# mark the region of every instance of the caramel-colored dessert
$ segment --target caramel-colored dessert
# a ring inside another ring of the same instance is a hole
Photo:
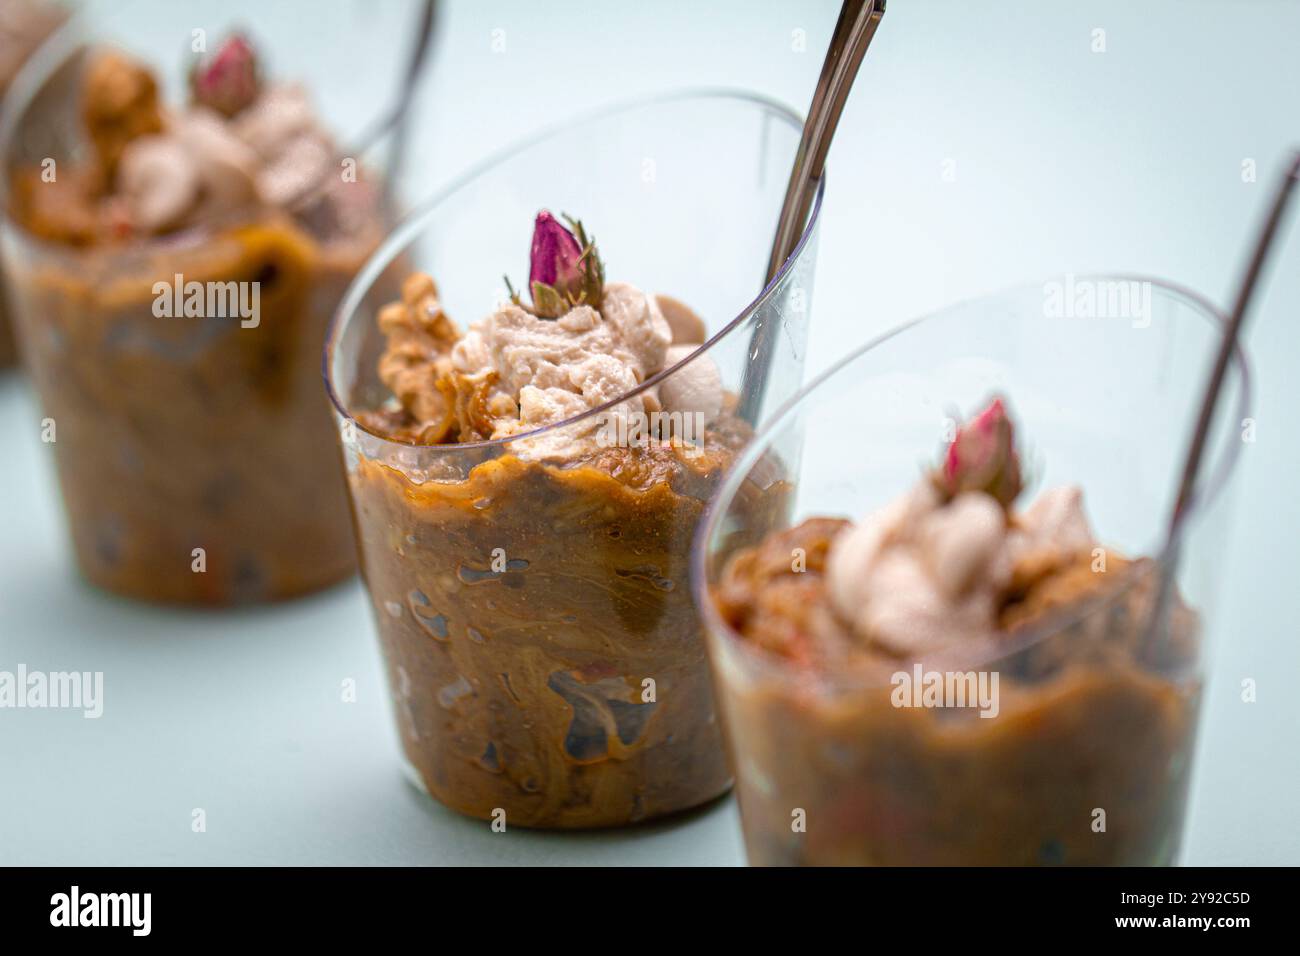
[[[362,565],[374,604],[406,756],[431,795],[460,812],[486,819],[504,809],[507,825],[566,828],[622,825],[689,808],[722,794],[730,785],[713,708],[702,640],[689,593],[687,570],[691,533],[711,491],[747,435],[708,355],[699,356],[653,389],[617,405],[610,416],[633,422],[652,412],[675,412],[703,425],[688,441],[679,416],[641,442],[601,441],[594,418],[576,426],[553,426],[623,395],[699,347],[704,326],[684,305],[603,279],[603,268],[579,225],[576,237],[544,212],[538,219],[533,245],[532,306],[517,298],[463,333],[442,310],[431,278],[416,274],[405,283],[403,300],[379,312],[388,345],[378,368],[395,399],[357,418],[369,432],[415,446],[408,455],[358,456],[350,470]],[[470,451],[463,442],[497,441]]]
[[[812,518],[733,554],[714,590],[715,608],[742,641],[716,659],[719,700],[736,763],[737,785],[751,863],[774,865],[1150,865],[1170,863],[1179,840],[1199,692],[1196,666],[1199,620],[1175,599],[1163,628],[1149,627],[1160,574],[1151,559],[1130,560],[1096,545],[1076,487],[1049,488],[1027,509],[1014,508],[1022,487],[1008,419],[997,401],[959,433],[943,465],[902,497],[856,524],[839,518]]]
[[[5,95],[12,80],[27,59],[64,19],[63,11],[40,0],[0,0],[0,99]],[[0,290],[0,370],[13,364],[17,361],[17,351],[2,288]]]
[[[79,111],[88,160],[61,159],[54,180],[41,168],[12,169],[16,218],[27,233],[18,244],[12,288],[29,370],[55,430],[54,450],[79,566],[90,581],[117,593],[155,601],[219,604],[286,598],[330,585],[353,573],[355,557],[330,413],[320,378],[320,351],[329,319],[347,284],[383,234],[374,186],[341,175],[337,152],[301,88],[264,82],[248,40],[235,35],[194,68],[190,103],[179,109],[164,107],[151,71],[115,51],[95,53],[82,76]]]

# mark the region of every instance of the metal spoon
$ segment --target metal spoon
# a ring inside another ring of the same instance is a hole
[[[425,0],[419,23],[416,43],[412,51],[392,115],[393,135],[384,180],[384,201],[390,213],[394,211],[394,193],[406,156],[410,108],[417,83],[421,76],[433,41],[436,19],[436,0]]]
[[[1168,541],[1172,542],[1179,526],[1194,497],[1196,480],[1215,410],[1230,361],[1260,274],[1300,174],[1300,152],[1297,152],[1275,191],[1271,211],[1257,239],[1254,252],[1245,274],[1208,382],[1191,444],[1181,477],[1178,496],[1169,522]]]
[[[392,104],[380,114],[378,120],[366,128],[360,136],[344,150],[344,155],[357,156],[367,152],[370,146],[387,134],[392,134],[383,162],[384,167],[381,179],[381,206],[392,221],[399,217],[395,204],[395,190],[405,162],[409,132],[409,120],[416,87],[425,69],[436,32],[437,16],[437,0],[423,0],[415,28],[415,42],[409,52],[405,70],[400,78]]]
[[[885,10],[885,0],[844,0],[810,107],[794,162],[765,277],[765,286],[773,280],[794,251],[802,234],[825,167],[827,155],[841,114],[860,66]],[[741,387],[740,416],[755,426],[766,388],[775,340],[775,321],[767,319],[752,332],[749,353],[753,358],[746,368]]]
[[[1208,380],[1190,445],[1181,475],[1177,497],[1169,518],[1159,588],[1150,623],[1150,638],[1158,636],[1172,592],[1172,578],[1177,566],[1181,526],[1197,494],[1197,480],[1214,416],[1228,368],[1261,273],[1300,175],[1300,152],[1296,152],[1275,191],[1270,212],[1256,240],[1254,251],[1243,278]]]

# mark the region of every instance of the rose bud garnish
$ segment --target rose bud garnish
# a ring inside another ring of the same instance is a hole
[[[260,89],[259,71],[255,51],[246,37],[237,33],[224,40],[215,53],[196,64],[189,75],[193,101],[211,108],[225,116],[232,117],[250,105],[258,96]]]
[[[959,428],[944,457],[942,465],[932,473],[935,485],[948,500],[964,491],[979,491],[987,493],[1006,506],[1010,506],[1022,489],[1020,464],[1014,441],[1014,427],[1000,398],[995,398],[987,408]]]
[[[531,245],[529,287],[533,304],[531,309],[538,317],[552,319],[559,318],[576,305],[585,304],[598,309],[603,295],[604,267],[592,239],[588,237],[581,222],[564,215],[568,229],[544,209],[537,216]],[[513,300],[519,305],[519,297],[506,279]]]

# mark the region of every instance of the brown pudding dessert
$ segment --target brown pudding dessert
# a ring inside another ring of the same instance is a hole
[[[285,598],[330,585],[352,573],[355,557],[327,401],[320,380],[320,351],[329,319],[350,278],[377,244],[383,230],[375,186],[352,175],[300,86],[265,82],[249,41],[234,35],[193,68],[190,102],[177,110],[164,107],[152,72],[118,52],[96,52],[82,73],[78,108],[85,158],[59,159],[56,176],[39,163],[10,170],[18,238],[10,243],[14,300],[29,369],[56,432],[54,450],[79,565],[90,581],[118,593],[150,600],[217,604]]]
[[[388,440],[382,455],[354,454],[349,467],[362,566],[374,603],[406,756],[431,795],[458,811],[485,819],[502,810],[509,825],[576,828],[627,824],[697,805],[723,793],[730,783],[714,718],[705,653],[686,578],[692,530],[713,487],[749,434],[707,353],[682,364],[650,390],[629,396],[640,384],[694,352],[705,339],[703,323],[681,303],[604,280],[604,267],[579,223],[570,231],[544,211],[537,219],[532,248],[531,305],[516,296],[464,332],[443,312],[433,280],[419,273],[406,280],[401,300],[379,311],[378,322],[388,341],[378,372],[394,396],[387,406],[358,415],[362,428]],[[561,424],[613,402],[596,415]]]
[[[719,700],[732,748],[750,861],[757,864],[908,865],[1160,864],[1172,861],[1180,831],[1199,690],[1195,667],[1200,622],[1177,598],[1162,628],[1149,626],[1159,575],[1152,559],[1127,559],[1096,544],[1077,487],[1048,488],[1029,508],[1016,508],[1022,480],[1010,421],[997,401],[958,432],[941,465],[906,494],[856,524],[837,518],[812,518],[733,554],[713,592],[716,610],[734,631],[715,659]]]
[[[15,75],[28,58],[64,19],[63,11],[41,0],[0,0],[0,99],[4,96]],[[17,359],[16,345],[10,323],[2,289],[0,289],[0,370],[13,364]]]

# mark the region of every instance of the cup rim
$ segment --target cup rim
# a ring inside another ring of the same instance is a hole
[[[725,510],[723,502],[729,503],[766,448],[766,439],[782,427],[808,396],[861,357],[907,331],[969,305],[1031,291],[1068,274],[1062,272],[1036,281],[1017,283],[986,293],[966,297],[891,327],[836,361],[790,397],[758,428],[710,498],[698,522],[692,543],[689,574],[692,593],[707,640],[718,639],[758,672],[792,680],[801,679],[798,672],[744,638],[722,618],[710,592],[706,566],[708,545]],[[1156,555],[1155,574],[1171,555],[1176,555],[1187,532],[1198,524],[1206,508],[1216,500],[1232,476],[1241,454],[1240,441],[1229,440],[1211,469],[1204,472],[1188,508]],[[1096,602],[1088,601],[1077,613],[1055,617],[1048,624],[1031,626],[1013,640],[999,644],[993,657],[984,644],[964,653],[960,649],[940,652],[925,663],[927,667],[943,664],[963,669],[1007,658],[1047,638],[1096,609]],[[1137,273],[1071,273],[1075,281],[1143,281],[1184,301],[1225,333],[1228,320],[1222,310],[1201,293],[1174,281]],[[1248,356],[1239,339],[1234,347],[1230,365],[1239,372],[1239,384],[1234,390],[1236,421],[1248,416],[1253,394],[1253,381]],[[818,674],[814,679],[833,686],[865,687],[875,685],[850,675]],[[1125,594],[1143,578],[1133,575],[1112,598]],[[911,666],[912,659],[899,662]]]
[[[342,420],[388,448],[416,449],[431,456],[507,446],[563,429],[597,416],[650,389],[681,368],[694,361],[741,326],[772,297],[798,263],[818,225],[825,191],[826,175],[819,182],[813,205],[795,248],[770,281],[766,282],[761,291],[717,332],[678,362],[661,370],[632,389],[600,405],[554,423],[506,437],[472,442],[424,445],[398,441],[367,429],[348,409],[336,390],[331,371],[337,342],[371,286],[396,255],[429,224],[438,206],[467,186],[520,153],[582,125],[648,107],[674,103],[712,100],[757,106],[801,128],[804,121],[801,114],[775,98],[747,90],[721,86],[683,88],[625,98],[591,109],[543,127],[498,149],[453,177],[409,212],[390,232],[355,274],[335,310],[327,330],[322,357],[322,374],[331,405]]]
[[[20,225],[11,213],[12,188],[3,161],[15,136],[20,120],[54,73],[77,49],[82,38],[80,27],[85,15],[81,9],[67,10],[67,16],[26,58],[13,76],[0,103],[0,218],[16,227]]]

